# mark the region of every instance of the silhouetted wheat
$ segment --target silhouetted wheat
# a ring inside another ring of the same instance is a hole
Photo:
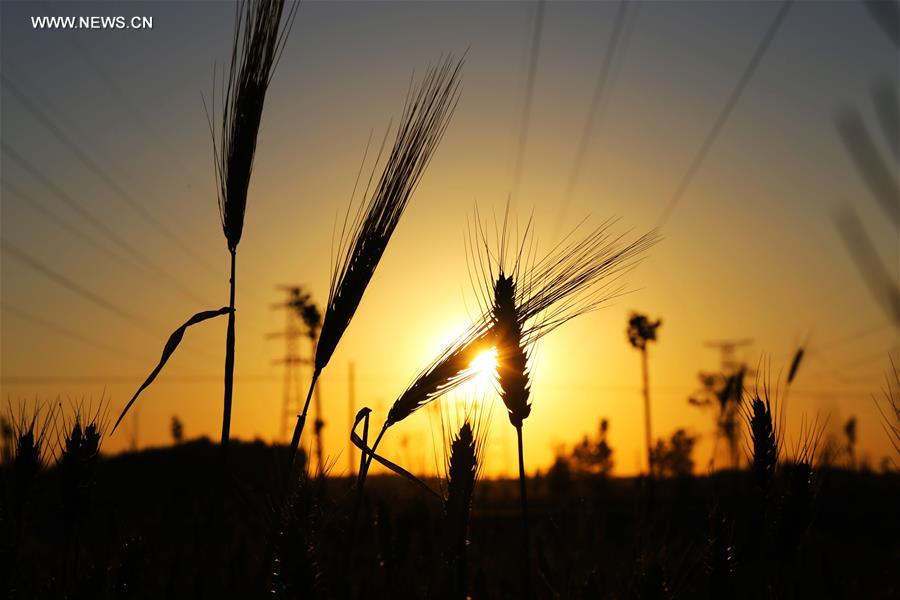
[[[790,385],[795,379],[805,354],[805,348],[800,346],[795,353],[790,366],[786,384]]]
[[[350,207],[345,218],[337,251],[338,259],[332,272],[327,305],[316,349],[313,377],[302,412],[298,417],[290,447],[291,461],[295,454],[303,431],[311,398],[319,376],[330,360],[339,342],[350,323],[374,274],[409,200],[445,131],[458,100],[459,80],[463,60],[448,56],[442,63],[429,69],[420,83],[409,91],[400,124],[382,173],[369,199],[361,203],[352,219]],[[363,195],[368,196],[371,177]]]
[[[515,361],[514,355],[521,351],[518,361],[519,376],[507,371],[504,378],[510,388],[505,397],[512,422],[528,417],[527,347],[572,318],[598,309],[621,291],[612,289],[619,277],[635,265],[644,251],[658,241],[655,231],[641,236],[635,241],[625,242],[625,235],[612,235],[609,220],[582,239],[572,241],[572,232],[543,259],[535,260],[530,220],[513,258],[515,262],[506,271],[508,208],[497,253],[492,252],[490,238],[476,210],[474,227],[470,226],[467,241],[467,261],[471,253],[470,272],[482,315],[458,338],[444,349],[413,381],[393,404],[370,450],[374,454],[386,431],[426,404],[470,379],[475,373],[470,367],[472,361],[482,351],[502,343],[507,350],[498,350],[498,367]],[[506,303],[514,306],[514,321],[508,305],[495,312],[495,284],[502,278],[510,278],[499,290],[507,296]],[[371,460],[364,455],[358,476],[358,486],[361,492]],[[502,326],[511,330],[501,331],[496,318],[503,315]],[[503,360],[504,351],[509,351],[511,360]],[[476,283],[479,279],[485,282],[481,289]]]
[[[492,309],[494,339],[497,350],[497,378],[500,396],[507,410],[510,422],[516,430],[518,453],[518,463],[525,560],[523,564],[523,577],[528,595],[532,596],[531,551],[527,496],[527,483],[524,465],[524,454],[522,432],[523,420],[529,416],[531,411],[528,354],[524,344],[516,303],[516,285],[512,275],[506,276],[501,265],[494,288],[494,301]]]
[[[223,79],[221,132],[217,139],[212,125],[213,113],[209,123],[212,136],[216,174],[218,182],[218,204],[221,223],[231,257],[229,309],[226,343],[224,406],[221,445],[226,446],[229,439],[233,384],[235,341],[235,279],[236,251],[242,235],[247,198],[265,99],[274,70],[283,49],[299,4],[295,2],[283,19],[284,0],[242,0],[236,6],[236,20],[230,65]]]
[[[494,303],[492,308],[493,330],[493,337],[497,351],[497,372],[500,396],[507,409],[510,422],[517,429],[521,429],[523,422],[531,413],[528,352],[524,345],[522,325],[519,319],[515,300],[516,292],[516,284],[512,275],[506,276],[501,270],[494,285]]]
[[[900,371],[891,359],[891,372],[886,375],[886,385],[882,392],[886,406],[883,409],[878,400],[873,398],[882,420],[882,426],[894,449],[895,455],[900,455]],[[896,456],[890,458],[895,470],[900,470],[900,466]]]
[[[47,447],[48,436],[54,421],[55,414],[52,407],[45,408],[36,401],[29,414],[27,405],[23,401],[15,415],[12,406],[8,403],[8,419],[11,429],[11,446],[8,450],[10,456],[4,456],[4,460],[12,465],[11,498],[7,498],[9,510],[8,516],[17,527],[16,532],[21,533],[25,508],[33,482],[46,463],[47,455],[53,451]]]
[[[284,16],[284,0],[242,0],[236,4],[236,20],[230,65],[223,79],[221,132],[217,137],[213,123],[216,111],[215,102],[207,116],[213,144],[214,163],[218,186],[217,195],[221,223],[231,257],[229,305],[218,310],[202,311],[194,315],[170,335],[158,364],[126,405],[113,427],[113,432],[143,390],[151,384],[179,345],[187,329],[191,326],[221,315],[228,315],[225,353],[223,415],[221,442],[223,448],[227,447],[230,435],[235,346],[235,279],[236,253],[242,234],[247,195],[265,98],[274,70],[282,52],[299,4],[295,2]]]
[[[470,367],[473,360],[483,351],[493,346],[492,327],[489,317],[485,315],[472,325],[458,338],[442,350],[429,366],[420,373],[393,404],[371,448],[371,455],[362,454],[357,479],[357,507],[354,511],[353,522],[355,522],[367,474],[372,458],[387,430],[392,426],[400,422],[422,407],[470,379],[475,373]]]
[[[393,404],[387,416],[383,430],[405,419],[417,410],[431,401],[438,398],[468,380],[474,373],[470,368],[472,361],[483,351],[493,347],[491,325],[487,319],[481,319],[458,338],[449,344],[414,380]]]
[[[469,516],[476,477],[481,466],[480,456],[483,440],[479,438],[477,421],[466,420],[460,428],[457,434],[450,439],[446,472],[447,484],[444,504],[445,514],[445,526],[444,539],[449,578],[449,598],[466,598],[468,587],[467,553]]]
[[[491,237],[476,211],[474,227],[469,230],[470,271],[483,312],[493,312],[494,290],[499,275],[512,276],[516,285],[515,300],[517,319],[521,323],[523,340],[527,346],[569,320],[600,308],[623,293],[621,277],[637,264],[646,250],[659,240],[656,230],[645,234],[632,241],[627,241],[628,233],[614,234],[615,220],[608,220],[582,237],[577,237],[579,228],[575,228],[540,260],[536,259],[537,245],[530,220],[525,227],[514,253],[510,256],[510,249],[504,249],[513,233],[506,222],[509,216],[504,217],[504,224],[500,232],[496,250],[491,249]],[[512,265],[503,264],[509,259],[513,261]]]
[[[233,309],[225,307],[212,311],[203,311],[194,315],[174,331],[167,340],[158,363],[125,406],[113,426],[113,433],[121,423],[127,413],[137,400],[141,393],[152,384],[180,344],[188,328],[192,326],[225,314],[231,314]]]
[[[786,487],[780,501],[780,513],[776,524],[774,545],[777,556],[778,574],[784,588],[792,585],[790,572],[794,565],[809,528],[813,520],[816,494],[816,473],[819,447],[827,422],[819,423],[818,418],[810,420],[804,416],[801,420],[798,437],[785,467]]]
[[[66,588],[68,582],[76,580],[79,574],[79,559],[81,552],[80,534],[90,512],[97,466],[100,458],[100,451],[107,421],[105,402],[102,398],[95,410],[81,402],[74,406],[74,415],[71,420],[61,419],[62,432],[56,432],[59,439],[59,452],[58,467],[60,474],[60,490],[63,515],[65,546],[65,556],[62,586]]]
[[[762,398],[758,392],[749,398],[742,406],[752,446],[751,459],[752,470],[758,486],[764,499],[767,498],[773,482],[779,454],[779,429],[773,417],[773,411],[770,399],[768,385],[762,388]]]
[[[624,236],[612,236],[608,222],[581,240],[567,243],[565,239],[544,259],[531,265],[522,277],[529,285],[518,285],[513,293],[516,305],[516,320],[524,345],[532,344],[571,318],[599,308],[618,294],[610,288],[620,275],[635,265],[641,254],[657,240],[655,233],[644,235],[634,242],[624,243]],[[382,432],[403,420],[427,403],[440,397],[471,378],[476,373],[469,368],[473,359],[496,344],[493,308],[495,278],[486,230],[482,230],[476,214],[476,229],[470,228],[467,246],[467,258],[471,255],[470,271],[474,281],[484,279],[488,294],[476,286],[481,315],[457,338],[443,349],[394,402],[386,418]],[[524,256],[519,252],[520,264],[516,268],[524,266]],[[478,253],[483,243],[487,258]]]
[[[74,416],[64,427],[60,444],[59,466],[61,474],[61,490],[64,508],[70,521],[70,526],[75,526],[86,514],[89,506],[91,493],[94,483],[94,474],[99,458],[105,422],[102,405],[96,411],[84,410],[83,406],[78,407]]]
[[[772,395],[777,398],[778,390],[771,391],[767,370],[757,382],[755,392],[746,394],[741,400],[740,410],[746,425],[750,468],[756,483],[757,493],[752,496],[752,509],[748,516],[746,554],[748,562],[755,563],[756,567],[747,567],[760,571],[753,582],[757,595],[762,594],[770,587],[771,565],[767,564],[771,559],[771,550],[765,546],[767,537],[776,525],[773,504],[773,491],[781,448],[782,424],[778,418],[778,406],[773,406]],[[782,417],[784,412],[782,403],[781,410]]]
[[[315,353],[322,324],[322,313],[308,295],[297,309],[306,329],[307,336],[310,342],[313,354]],[[317,468],[321,471],[325,468],[322,432],[325,425],[323,417],[321,397],[321,386],[317,385],[315,389],[315,404],[316,418],[314,424],[314,430],[316,441]]]
[[[803,464],[808,465],[809,469],[816,468],[819,457],[819,450],[828,419],[820,423],[817,415],[814,419],[809,419],[804,415],[801,419],[800,427],[797,438],[793,446],[793,450],[789,460],[792,464]]]
[[[524,563],[523,578],[530,585],[531,579],[527,492],[522,433],[523,422],[531,413],[530,393],[529,346],[570,319],[597,309],[622,291],[612,287],[656,240],[655,231],[626,244],[624,235],[612,235],[608,221],[581,239],[574,239],[574,231],[543,258],[538,259],[531,219],[525,226],[520,240],[513,244],[508,204],[500,226],[495,219],[493,240],[476,209],[473,227],[469,229],[470,272],[480,305],[490,316],[492,339],[497,350],[497,381],[500,394],[517,435],[520,491],[526,559]],[[474,280],[482,281],[480,294]]]
[[[276,518],[276,532],[271,544],[270,569],[268,576],[268,596],[277,599],[327,597],[322,588],[321,568],[318,557],[318,545],[323,509],[321,505],[327,472],[323,465],[316,476],[311,475],[306,462],[289,496],[284,500]]]

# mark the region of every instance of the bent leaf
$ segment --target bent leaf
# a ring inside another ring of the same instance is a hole
[[[432,489],[424,482],[405,469],[385,458],[373,452],[371,448],[367,446],[367,439],[363,440],[355,431],[360,421],[365,421],[364,429],[367,433],[370,409],[364,407],[357,415],[351,435],[351,442],[362,452],[364,456],[368,455],[388,469],[423,488],[424,490],[438,498],[442,499],[440,495]]]
[[[223,307],[217,310],[204,311],[194,315],[187,321],[172,333],[165,345],[159,363],[142,384],[131,399],[127,404],[118,418],[112,430],[114,432],[128,411],[137,399],[141,392],[145,389],[153,382],[178,346],[182,340],[184,334],[188,327],[215,317],[230,313],[231,309],[227,307]]]

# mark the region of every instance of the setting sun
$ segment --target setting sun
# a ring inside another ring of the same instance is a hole
[[[473,360],[470,367],[474,373],[474,377],[467,385],[471,391],[479,395],[483,395],[493,391],[498,362],[496,349],[490,348],[479,353]]]
[[[0,0],[0,400],[0,585],[18,597],[255,598],[630,598],[894,597],[900,484],[900,1],[619,0],[490,2],[239,0],[128,3]]]

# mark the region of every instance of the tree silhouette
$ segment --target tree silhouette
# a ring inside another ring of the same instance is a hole
[[[647,349],[647,344],[657,339],[657,330],[661,324],[661,320],[652,321],[645,315],[633,312],[628,322],[627,334],[630,344],[641,352],[645,422],[645,431],[648,465],[648,473],[652,473],[652,438],[649,383]]]
[[[171,419],[170,430],[173,440],[174,444],[177,445],[182,443],[184,438],[184,428],[182,422],[177,415],[173,415]]]
[[[697,437],[688,433],[683,429],[679,429],[673,433],[668,443],[662,437],[658,440],[656,446],[652,451],[653,458],[652,463],[655,475],[662,477],[675,477],[680,478],[689,477],[692,473],[694,465],[692,457],[693,450],[696,443]]]
[[[731,467],[737,469],[740,465],[740,429],[739,408],[744,396],[744,382],[749,373],[746,365],[741,364],[731,373],[700,372],[698,376],[702,387],[688,398],[689,404],[702,408],[715,408],[715,436],[712,454],[709,465],[711,470],[715,462],[720,439],[724,438],[728,445]]]
[[[607,477],[611,474],[614,464],[612,456],[613,450],[608,442],[609,421],[605,418],[600,421],[598,436],[595,442],[586,436],[573,448],[571,458],[571,466],[574,471],[580,474],[598,475],[602,477]]]
[[[846,440],[846,452],[850,469],[857,469],[856,452],[857,430],[857,420],[855,416],[850,416],[846,422],[843,429]]]

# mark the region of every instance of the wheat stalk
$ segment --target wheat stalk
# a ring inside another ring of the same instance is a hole
[[[82,525],[86,522],[91,506],[96,470],[100,457],[100,450],[107,423],[107,405],[102,397],[95,411],[80,401],[73,407],[74,416],[71,420],[61,419],[62,432],[56,431],[60,454],[58,464],[61,484],[60,488],[64,519],[65,550],[66,556],[63,567],[62,585],[64,590],[70,575],[78,574],[79,558],[81,547],[79,541]]]
[[[467,249],[471,251],[470,275],[478,297],[481,316],[456,340],[445,348],[413,381],[393,404],[371,449],[373,455],[388,429],[423,406],[471,378],[470,362],[485,348],[498,348],[498,383],[511,423],[516,427],[519,451],[520,490],[527,552],[528,545],[526,492],[521,424],[530,413],[528,359],[528,347],[572,318],[598,309],[622,291],[613,287],[622,275],[635,266],[643,253],[658,240],[657,233],[651,232],[629,242],[625,242],[625,234],[613,235],[610,220],[577,241],[571,232],[541,260],[536,259],[536,249],[529,220],[520,244],[510,254],[509,243],[509,210],[508,205],[496,252],[491,249],[490,237],[476,210],[474,227],[468,228]],[[357,485],[361,496],[371,458],[361,462]],[[477,279],[484,280],[485,286],[479,291],[475,285]]]
[[[623,293],[621,277],[637,265],[646,251],[660,239],[655,230],[627,242],[629,232],[614,234],[615,220],[608,220],[579,239],[577,227],[541,258],[537,259],[537,245],[531,221],[527,222],[519,242],[512,253],[508,247],[510,242],[509,207],[502,227],[496,236],[497,250],[491,250],[491,236],[476,211],[474,226],[469,235],[470,271],[480,304],[486,313],[492,310],[496,283],[501,273],[513,278],[516,289],[514,294],[517,318],[521,324],[524,343],[530,345],[569,320],[600,308]]]
[[[759,493],[750,501],[754,509],[749,514],[747,557],[752,560],[767,560],[770,554],[765,544],[774,523],[771,507],[773,498],[772,492],[781,451],[782,423],[780,419],[784,414],[784,402],[776,403],[779,393],[777,387],[773,390],[769,385],[770,367],[763,368],[761,363],[756,372],[762,372],[761,381],[758,375],[754,392],[744,394],[742,387],[734,392],[742,394],[736,398],[740,402],[738,409],[743,416],[749,441],[747,450],[751,470]],[[755,582],[761,591],[770,585],[768,569],[761,569],[763,577]]]
[[[21,534],[24,523],[25,509],[32,483],[36,477],[45,466],[48,435],[55,418],[55,414],[52,405],[45,410],[36,400],[29,417],[25,401],[21,403],[15,415],[11,403],[8,399],[8,425],[10,429],[10,447],[3,449],[3,466],[11,465],[12,475],[12,498],[8,506],[9,512],[8,517],[17,525],[16,534]]]
[[[522,430],[523,422],[531,414],[530,393],[530,380],[528,364],[528,353],[523,338],[522,324],[520,320],[516,303],[516,283],[513,275],[505,275],[501,257],[498,275],[494,286],[494,299],[492,309],[494,328],[494,338],[497,351],[497,380],[500,396],[507,410],[510,423],[516,429],[522,523],[524,547],[523,576],[529,598],[532,593],[531,566],[531,546],[528,513],[527,490],[527,481],[524,464],[524,452]]]
[[[762,397],[758,392],[749,397],[742,408],[749,433],[752,447],[751,456],[752,469],[758,486],[765,501],[768,496],[774,477],[779,454],[779,437],[780,431],[773,417],[773,410],[769,394],[768,385],[763,387]]]
[[[520,337],[526,346],[531,345],[570,319],[597,309],[620,294],[611,287],[618,278],[637,263],[642,253],[658,240],[654,232],[625,244],[623,236],[613,236],[608,230],[610,223],[606,223],[583,239],[576,242],[560,244],[543,260],[534,264],[517,279],[529,281],[530,286],[517,286],[513,293],[516,305],[516,327],[521,330]],[[493,307],[494,287],[498,278],[491,264],[492,251],[486,249],[487,261],[475,251],[482,243],[474,242],[471,230],[467,247],[474,259],[469,269],[474,278],[484,278],[490,293],[488,302],[481,290],[477,290],[481,315],[456,339],[445,347],[413,380],[391,407],[383,429],[391,427],[431,401],[440,397],[470,379],[474,374],[469,367],[472,359],[496,343],[495,318]],[[487,236],[486,230],[478,228],[477,236]],[[515,269],[521,270],[524,263],[520,260]],[[524,251],[517,255],[523,258]]]
[[[294,3],[283,20],[285,0],[243,0],[236,5],[236,21],[229,67],[223,78],[221,128],[218,140],[211,122],[215,115],[215,104],[212,118],[207,111],[213,143],[219,214],[230,255],[230,274],[229,313],[226,340],[223,421],[221,442],[224,448],[229,442],[235,355],[235,291],[236,251],[242,236],[247,197],[266,94],[295,16],[299,3]]]
[[[790,385],[794,381],[805,354],[805,348],[801,346],[796,350],[791,363],[787,379],[787,384]]]
[[[360,204],[353,218],[348,207],[338,247],[338,260],[332,273],[328,300],[316,349],[313,376],[302,412],[298,417],[290,447],[290,459],[295,456],[304,427],[313,391],[322,370],[326,367],[355,313],[405,209],[408,202],[444,133],[458,101],[459,81],[463,60],[449,56],[439,64],[429,69],[420,83],[409,91],[401,121],[380,177],[367,201]],[[370,180],[364,195],[369,196]]]
[[[482,319],[443,349],[438,355],[413,381],[396,400],[389,411],[383,429],[398,423],[429,402],[440,397],[469,379],[473,373],[470,369],[471,362],[483,351],[492,347],[493,343],[490,323],[486,319]]]
[[[873,396],[873,400],[881,418],[881,425],[893,447],[896,455],[900,455],[900,371],[891,358],[891,373],[884,376],[886,384],[882,391],[886,408],[883,408],[880,402]],[[900,467],[894,457],[890,459],[895,471],[900,471]]]
[[[510,246],[511,229],[508,203],[502,224],[496,237],[496,250],[491,250],[491,236],[481,224],[477,211],[475,217],[476,237],[470,245],[483,251],[473,253],[474,271],[483,281],[481,301],[490,311],[497,357],[497,384],[511,424],[516,429],[524,552],[523,577],[530,595],[532,587],[531,551],[527,495],[527,481],[524,464],[523,422],[531,413],[530,390],[529,347],[539,339],[570,319],[594,310],[619,293],[610,287],[656,239],[654,232],[629,243],[623,243],[624,237],[611,234],[608,222],[582,239],[562,243],[541,259],[537,259],[531,218],[527,223],[519,243]]]
[[[572,318],[598,309],[622,292],[615,287],[621,276],[636,265],[644,252],[659,239],[655,231],[629,242],[625,241],[626,234],[614,235],[611,231],[612,221],[607,221],[581,239],[574,239],[575,230],[554,247],[542,260],[535,259],[536,250],[529,220],[521,242],[512,255],[513,264],[505,268],[509,253],[508,235],[509,211],[508,206],[497,250],[491,249],[491,238],[476,209],[474,223],[469,227],[466,247],[469,270],[481,314],[459,337],[443,349],[433,361],[417,375],[392,406],[372,447],[374,452],[388,429],[406,418],[415,411],[467,381],[475,374],[469,367],[472,361],[481,351],[495,346],[499,338],[494,307],[495,287],[501,272],[516,284],[507,292],[514,298],[516,335],[526,361],[517,361],[527,367],[527,348]],[[508,394],[507,400],[518,402],[515,412],[524,421],[528,399],[521,391]],[[357,485],[363,487],[369,460],[361,465]],[[479,279],[485,283],[481,288],[476,283]],[[513,344],[506,344],[514,354]],[[523,382],[527,389],[527,372]]]
[[[468,542],[468,525],[473,493],[476,479],[481,466],[480,453],[484,444],[477,430],[479,425],[477,419],[473,421],[466,419],[456,435],[448,440],[448,456],[446,470],[447,485],[444,504],[445,514],[445,532],[446,554],[451,592],[450,596],[454,598],[466,598],[468,584],[466,549]]]

